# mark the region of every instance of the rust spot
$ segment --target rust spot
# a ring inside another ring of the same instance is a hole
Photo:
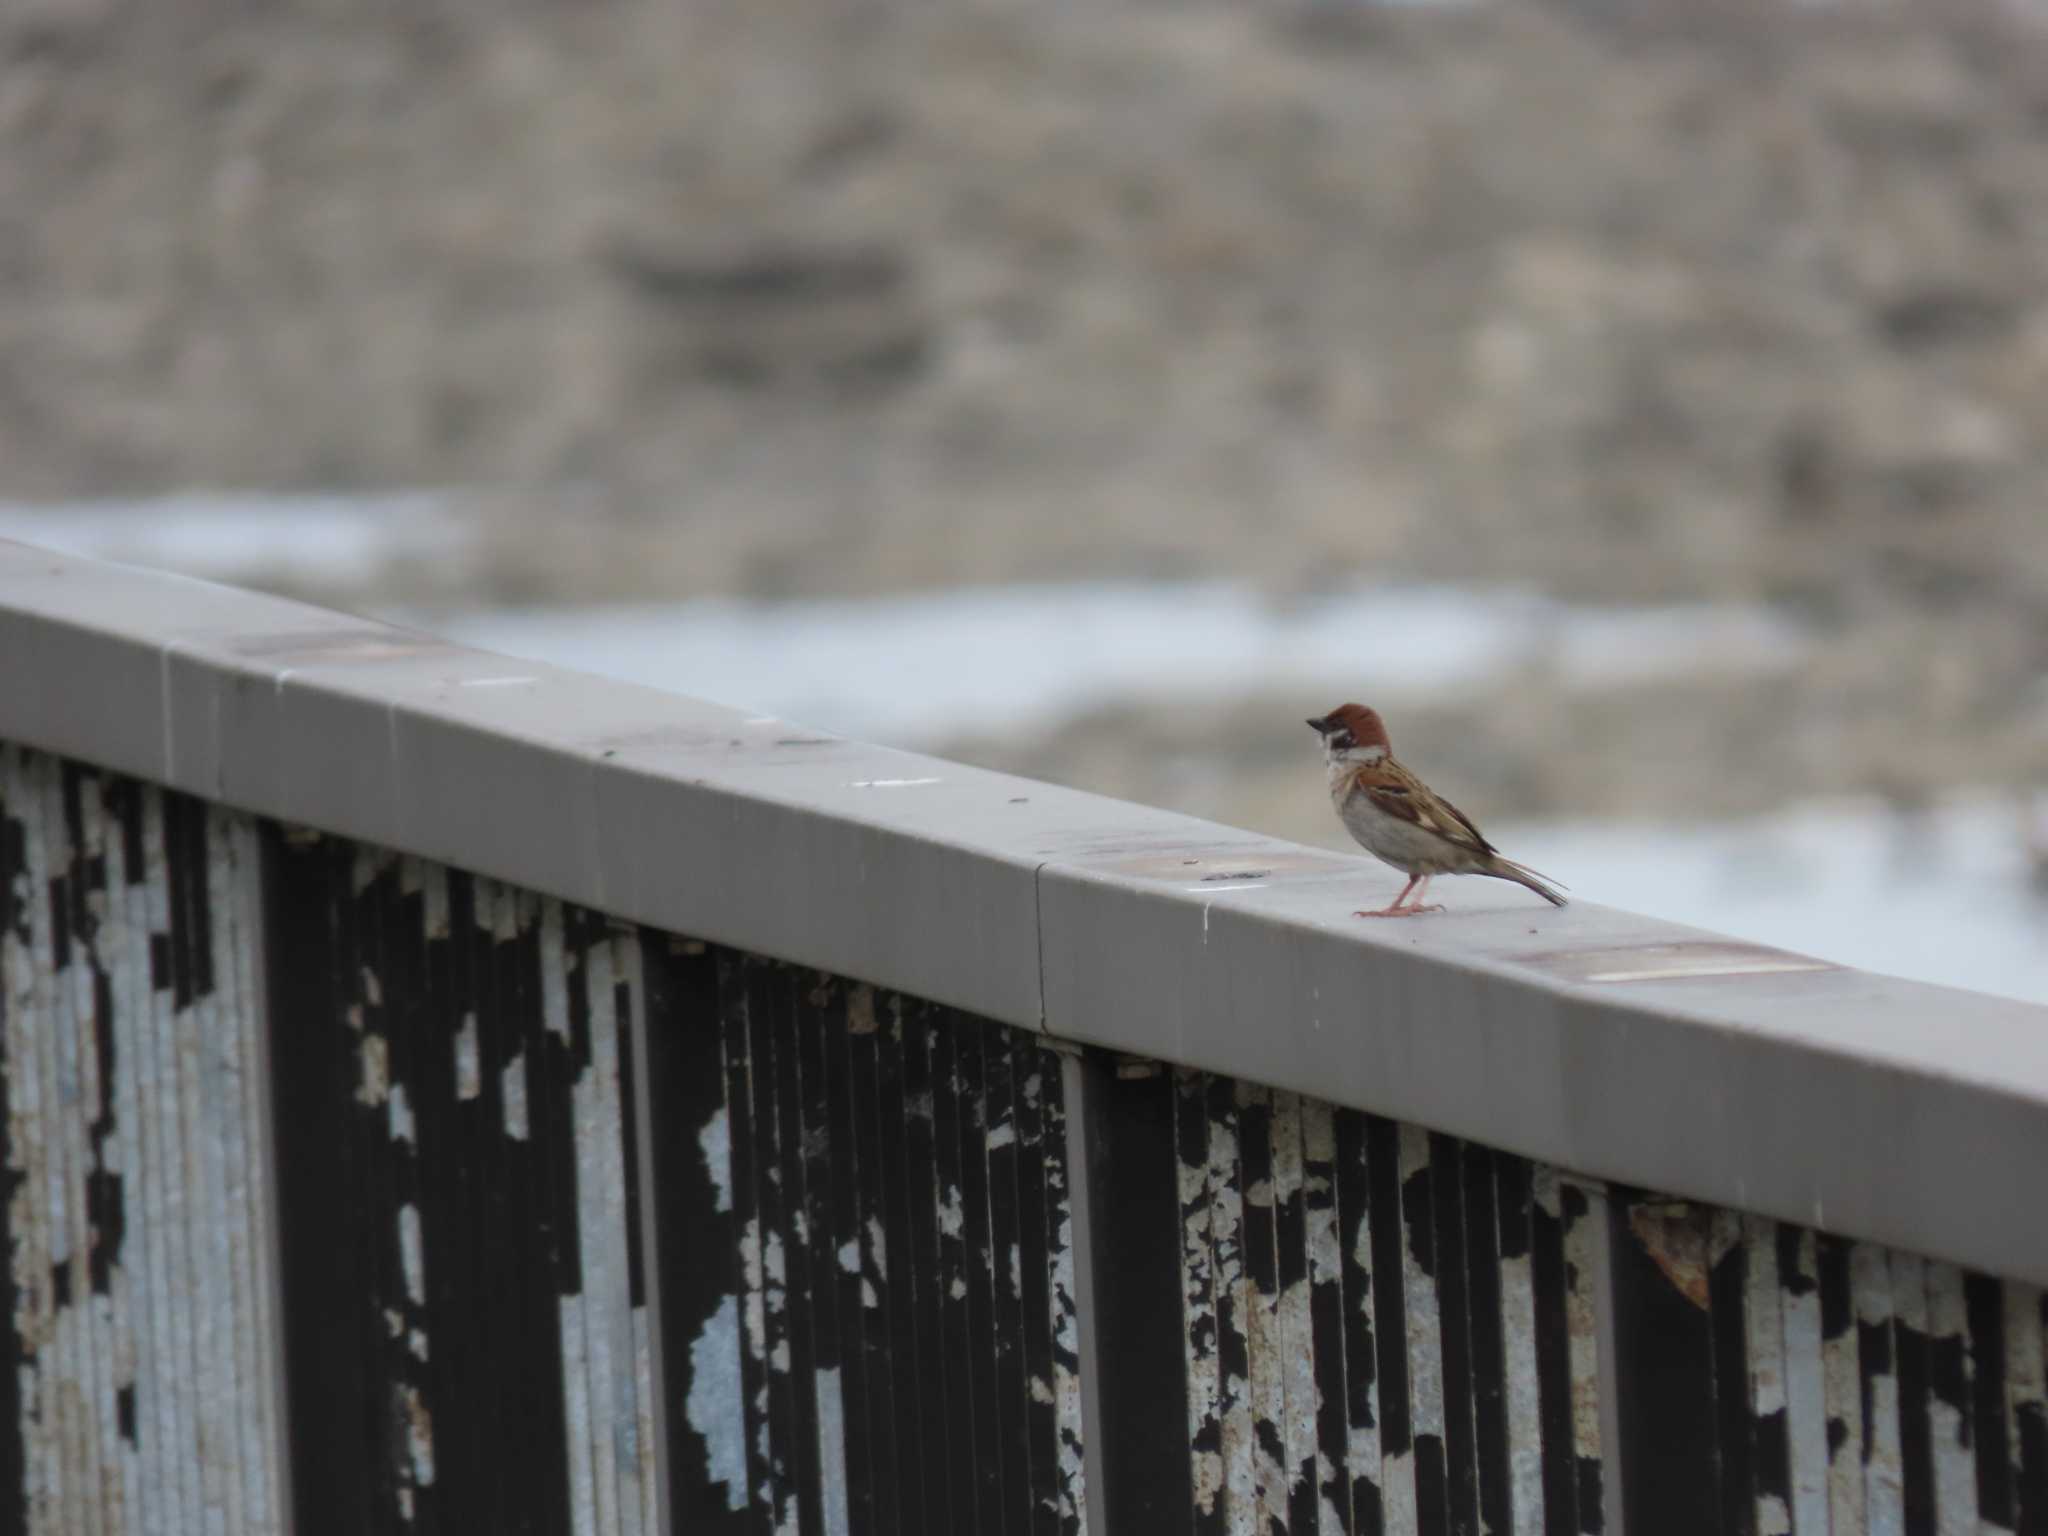
[[[1744,977],[1838,970],[1832,963],[1771,947],[1734,941],[1702,940],[1593,949],[1545,950],[1515,957],[1517,962],[1569,980],[1593,984]]]
[[[874,989],[864,983],[849,987],[846,1008],[848,1033],[855,1035],[869,1035],[876,1032],[878,1025],[874,1009]]]
[[[1684,1202],[1662,1202],[1635,1205],[1629,1212],[1630,1231],[1677,1291],[1702,1311],[1709,1309],[1711,1271],[1739,1237],[1739,1227],[1715,1220],[1716,1212]]]

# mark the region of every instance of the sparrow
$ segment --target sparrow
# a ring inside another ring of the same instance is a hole
[[[1561,908],[1567,899],[1535,872],[1500,855],[1468,817],[1439,796],[1392,756],[1387,732],[1378,711],[1349,702],[1307,724],[1323,738],[1332,805],[1352,837],[1375,857],[1410,876],[1407,884],[1388,907],[1353,914],[1362,917],[1410,916],[1443,909],[1421,904],[1430,879],[1437,874],[1482,874],[1520,883]]]

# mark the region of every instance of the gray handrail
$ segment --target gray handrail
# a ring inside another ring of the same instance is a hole
[[[1460,1135],[1587,1174],[1768,1215],[2047,1283],[2048,1239],[2031,1174],[2048,1163],[2048,1008],[1873,975],[1579,901],[1555,911],[1505,886],[1429,921],[1368,925],[1350,913],[1385,901],[1394,879],[1374,864],[1113,800],[836,737],[676,695],[459,647],[432,637],[267,596],[0,542],[0,738],[86,760],[240,809],[441,860],[646,924],[870,981],[1059,1036],[1267,1083]],[[1321,794],[1320,773],[1304,737],[1303,794]]]

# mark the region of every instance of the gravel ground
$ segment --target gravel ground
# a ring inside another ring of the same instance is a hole
[[[1360,579],[1528,583],[1583,602],[1734,599],[1777,605],[1818,637],[1791,678],[1574,692],[1535,668],[1511,687],[1411,709],[1400,738],[1494,814],[1657,807],[1716,815],[1810,790],[1871,789],[1908,802],[1935,782],[2030,783],[2048,777],[2048,43],[1969,4],[1817,8],[1566,4],[1381,8],[995,4],[964,10],[786,0],[497,7],[449,2],[343,18],[315,0],[124,9],[93,0],[36,0],[0,15],[0,496],[48,500],[205,487],[376,493],[449,486],[482,532],[471,560],[411,560],[311,594],[358,605],[865,593],[1028,579],[1224,576],[1284,596]],[[1302,700],[1221,695],[1189,711],[1135,699],[1031,741],[956,742],[961,752],[1176,804],[1212,794],[1263,822],[1284,770],[1265,722],[1299,718]]]

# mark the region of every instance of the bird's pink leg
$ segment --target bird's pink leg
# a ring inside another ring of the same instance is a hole
[[[1403,905],[1410,893],[1424,877],[1412,875],[1405,886],[1392,903],[1382,909],[1355,911],[1353,915],[1363,917],[1394,917],[1411,915],[1415,909]]]
[[[1406,911],[1411,915],[1429,912],[1443,911],[1441,904],[1423,904],[1433,875],[1424,875],[1421,879],[1420,887],[1416,891]]]

